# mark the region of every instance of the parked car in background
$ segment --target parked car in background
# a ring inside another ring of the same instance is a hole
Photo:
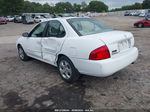
[[[124,16],[139,16],[140,13],[137,11],[132,12],[126,11],[124,14]]]
[[[139,16],[140,17],[145,17],[146,15],[146,13],[142,12],[144,13],[140,13]]]
[[[127,10],[124,14],[124,16],[130,16],[130,12],[127,12]]]
[[[146,15],[146,19],[149,19],[150,17],[150,13]]]
[[[16,16],[14,19],[14,23],[22,23],[22,17],[20,16]]]
[[[136,14],[136,12],[132,12],[131,11],[130,16],[135,16]]]
[[[37,23],[42,22],[48,20],[42,16],[36,16],[34,19],[35,22]]]
[[[48,19],[54,18],[54,15],[45,15],[43,16],[46,20],[50,20]]]
[[[33,24],[34,23],[34,19],[30,16],[22,16],[22,23],[25,24]]]
[[[65,14],[59,14],[58,17],[74,17],[73,14],[67,13]]]
[[[139,10],[138,12],[137,10],[134,14],[134,16],[139,16],[140,14]]]
[[[145,17],[149,17],[150,15],[150,11],[146,13]]]
[[[146,13],[146,10],[140,10],[139,13],[139,17],[145,17]]]
[[[50,17],[52,18],[56,18],[58,16],[55,14],[51,14]]]
[[[60,18],[64,16],[62,14],[58,14],[57,16],[56,14],[56,18]]]
[[[6,18],[2,17],[0,17],[0,24],[7,24],[7,22]]]
[[[41,21],[40,16],[38,16],[34,17],[35,24],[36,23],[42,22]]]
[[[7,20],[10,22],[13,22],[14,21],[14,17],[10,16],[7,16]]]
[[[23,33],[22,36],[18,40],[16,45],[18,49],[18,53],[21,60],[26,61],[31,57],[53,65],[58,67],[59,72],[62,79],[67,82],[71,83],[77,80],[80,76],[80,74],[85,74],[93,76],[101,77],[105,77],[109,76],[133,63],[138,57],[138,49],[134,45],[134,38],[132,33],[123,31],[116,31],[96,20],[91,18],[71,17],[66,18],[58,18],[52,19],[48,21],[42,22],[37,25],[33,29],[30,33]]]
[[[34,19],[35,22],[38,23],[43,21],[47,21],[46,20],[45,18],[40,16],[36,16]]]
[[[140,20],[140,21],[134,23],[134,26],[139,28],[146,27],[150,27],[150,16],[147,16],[147,18],[146,16],[144,20]]]

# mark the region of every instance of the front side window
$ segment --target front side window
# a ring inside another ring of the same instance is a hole
[[[56,37],[61,38],[65,36],[66,34],[65,30],[61,23],[60,22],[56,20],[53,20],[49,22],[48,25],[46,36],[47,37]]]
[[[43,37],[43,35],[47,22],[43,22],[45,23],[41,23],[34,28],[29,35],[31,37]]]
[[[100,33],[108,31],[109,31],[113,30],[109,27],[105,25],[94,19],[88,18],[74,18],[66,20],[68,21],[68,22],[76,32],[79,36],[83,36],[88,35]]]

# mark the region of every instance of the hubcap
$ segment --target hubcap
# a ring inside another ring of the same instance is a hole
[[[22,48],[20,48],[18,49],[19,57],[22,59],[24,59],[24,53]]]
[[[59,63],[59,70],[63,78],[68,79],[71,77],[72,73],[71,67],[69,63],[67,61],[63,60]]]
[[[142,26],[142,24],[139,24],[140,29]]]

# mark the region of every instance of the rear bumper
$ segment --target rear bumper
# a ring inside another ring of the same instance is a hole
[[[96,61],[87,60],[79,59],[74,60],[73,62],[75,66],[78,70],[80,73],[89,75],[94,76],[101,77],[105,77],[109,76],[122,69],[126,67],[132,63],[137,59],[138,55],[138,49],[134,47],[127,51],[123,53],[118,54],[115,56],[109,59]]]

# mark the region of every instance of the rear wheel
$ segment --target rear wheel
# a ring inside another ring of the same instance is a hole
[[[22,61],[26,61],[30,59],[29,58],[26,54],[21,46],[18,47],[18,53],[19,57]]]
[[[63,80],[68,83],[72,83],[78,80],[80,76],[80,75],[77,69],[76,69],[71,61],[71,60],[64,56],[62,56],[58,61],[58,67],[60,75]]]
[[[143,28],[144,26],[145,25],[141,23],[139,24],[138,25],[139,28]]]

